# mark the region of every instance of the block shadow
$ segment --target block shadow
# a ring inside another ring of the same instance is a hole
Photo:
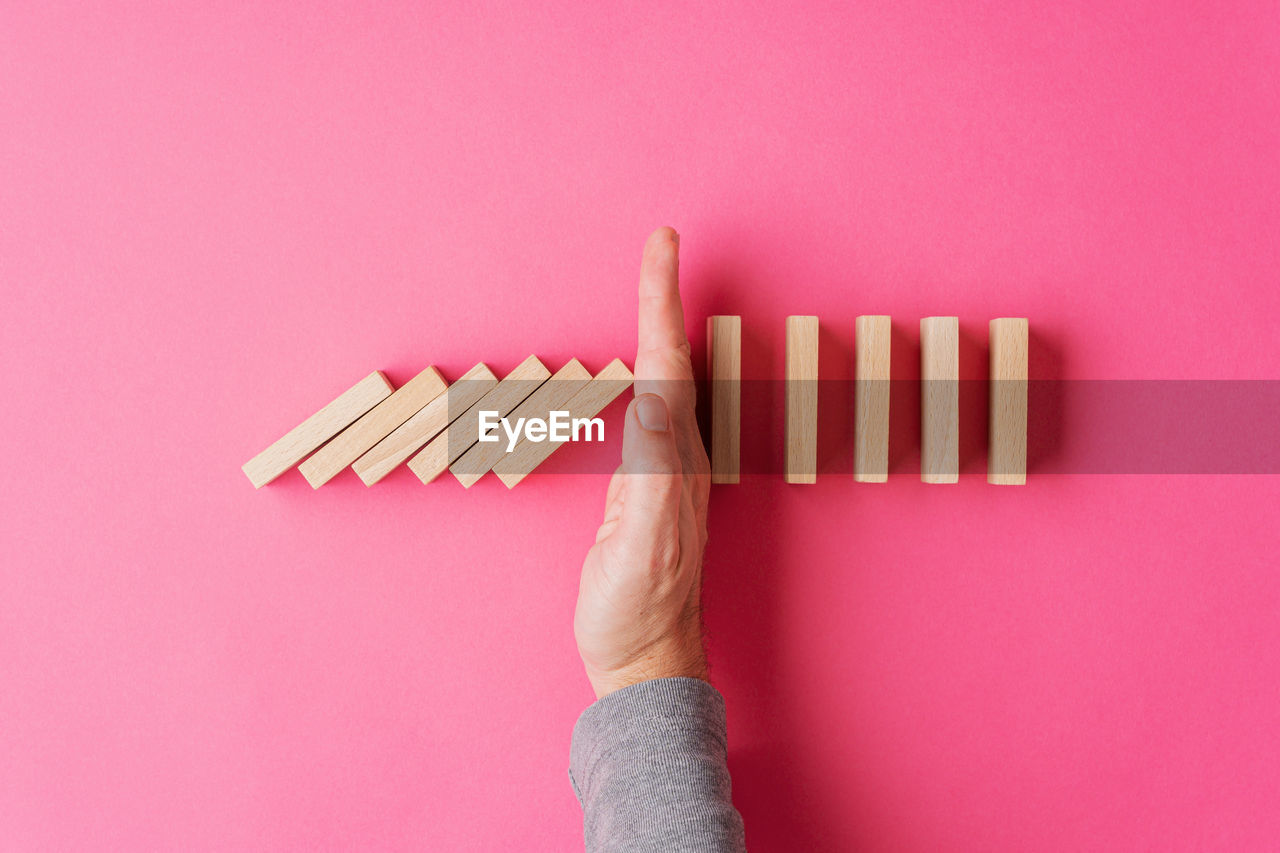
[[[985,474],[989,415],[989,384],[988,380],[989,348],[986,324],[967,324],[962,320],[959,325],[958,347],[959,363],[959,441],[958,448],[959,470],[962,474]]]
[[[819,371],[818,398],[817,471],[819,475],[852,476],[854,462],[853,443],[854,419],[854,353],[852,337],[853,323],[839,326],[819,323]]]
[[[1051,329],[1041,329],[1033,322],[1029,324],[1027,474],[1051,472],[1063,449],[1063,425],[1068,414],[1070,382],[1066,381],[1066,361],[1058,334]]]

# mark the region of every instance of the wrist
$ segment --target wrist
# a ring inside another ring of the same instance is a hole
[[[619,667],[608,669],[596,669],[589,664],[585,665],[587,676],[598,699],[623,688],[648,680],[673,677],[689,677],[709,682],[709,674],[704,651],[700,642],[695,646],[675,647],[653,650]]]

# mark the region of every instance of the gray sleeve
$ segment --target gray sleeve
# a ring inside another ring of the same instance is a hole
[[[665,853],[745,851],[742,819],[731,803],[730,779],[726,763],[725,701],[715,688],[700,679],[678,677],[649,680],[613,692],[586,708],[574,727],[570,756],[570,779],[584,812],[585,845],[587,853],[646,853],[652,851]]]

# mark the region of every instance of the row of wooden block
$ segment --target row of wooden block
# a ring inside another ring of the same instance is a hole
[[[1028,349],[1029,328],[1027,318],[1000,318],[989,321],[990,365],[988,483],[1004,485],[1024,485],[1026,473]],[[921,479],[927,483],[957,483],[959,474],[959,332],[957,316],[921,318]],[[862,315],[855,320],[855,481],[884,483],[888,475],[891,323],[887,315]],[[785,478],[788,483],[816,483],[817,465],[819,320],[814,316],[791,316],[786,319],[786,367]],[[707,322],[708,375],[711,389],[711,466],[713,483],[738,483],[740,467],[741,349],[741,317],[712,315]]]
[[[511,489],[564,442],[523,438],[509,453],[503,442],[478,443],[479,412],[495,411],[501,419],[544,417],[551,411],[567,411],[572,418],[593,418],[633,383],[632,372],[617,358],[594,376],[575,358],[553,373],[532,354],[500,381],[484,363],[479,363],[450,386],[433,366],[427,368],[396,390],[380,371],[374,371],[245,464],[242,469],[257,489],[297,465],[313,488],[318,488],[350,465],[367,485],[374,485],[403,462],[426,484],[449,469],[468,489],[491,469]]]

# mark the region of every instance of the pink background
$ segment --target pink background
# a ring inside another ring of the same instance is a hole
[[[580,815],[565,773],[571,725],[591,698],[569,630],[579,566],[603,506],[603,476],[537,477],[510,493],[491,476],[467,493],[450,478],[425,488],[403,468],[371,490],[348,471],[314,494],[296,472],[255,493],[239,465],[372,368],[400,384],[430,362],[453,378],[481,358],[503,373],[532,351],[556,365],[575,354],[593,369],[635,350],[634,280],[643,236],[664,222],[681,229],[687,313],[699,360],[706,314],[743,314],[748,377],[780,376],[785,314],[816,313],[824,320],[823,376],[848,379],[854,315],[892,313],[903,337],[894,375],[911,377],[918,316],[954,313],[982,347],[990,316],[1030,316],[1039,378],[1277,378],[1280,26],[1273,3],[1023,3],[743,4],[486,4],[0,3],[0,389],[9,454],[0,504],[0,831],[5,849],[295,849],[564,850],[580,846]],[[954,488],[921,486],[909,454],[885,487],[830,474],[808,489],[763,476],[714,493],[705,597],[714,678],[728,700],[735,793],[753,850],[1273,849],[1280,834],[1280,587],[1276,477],[1047,476],[1004,490],[971,475]],[[780,449],[780,411],[744,411],[747,444]],[[982,376],[981,348],[962,369]]]

